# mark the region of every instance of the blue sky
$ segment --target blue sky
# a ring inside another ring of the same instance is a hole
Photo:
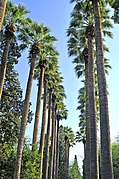
[[[78,91],[81,86],[80,82],[81,81],[77,79],[73,69],[74,67],[72,63],[70,58],[68,57],[66,41],[67,41],[66,34],[66,30],[68,26],[70,19],[70,14],[72,10],[72,6],[69,2],[69,0],[39,0],[32,1],[30,0],[11,0],[15,3],[21,3],[25,5],[31,12],[29,16],[34,20],[40,23],[44,23],[48,27],[51,29],[52,33],[58,40],[56,47],[60,54],[59,58],[60,70],[64,78],[64,85],[67,95],[66,104],[69,111],[68,120],[62,123],[71,127],[72,127],[74,131],[78,131],[78,111],[76,111],[77,103]],[[119,26],[115,26],[113,31],[114,35],[114,39],[107,39],[107,45],[110,49],[110,53],[106,56],[110,59],[110,62],[112,69],[109,74],[107,81],[110,95],[109,96],[109,110],[110,114],[111,134],[112,138],[118,134],[119,130],[118,126],[119,110],[119,84],[118,80],[119,76],[119,62],[118,57],[119,57],[118,53],[119,45],[119,35],[118,30]],[[19,74],[19,78],[24,91],[26,86],[29,67],[27,64],[27,53],[24,54],[17,67]],[[76,153],[80,162],[81,157],[79,157],[83,155],[83,150],[82,145],[78,145],[71,150],[71,159],[72,161]],[[36,87],[36,82],[34,82],[31,99],[33,108],[34,110],[36,99],[37,90]],[[32,125],[30,125],[28,133],[32,135]]]

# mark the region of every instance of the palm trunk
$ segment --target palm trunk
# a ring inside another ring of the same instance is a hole
[[[109,118],[108,105],[107,89],[106,82],[106,78],[104,68],[104,60],[103,47],[102,40],[101,23],[100,8],[99,4],[99,0],[94,0],[96,1],[93,1],[94,10],[95,26],[95,31],[96,49],[96,61],[97,67],[98,83],[99,93],[100,111],[100,126],[101,144],[101,175],[102,179],[112,179],[113,177],[112,157],[111,149],[110,132]]]
[[[56,136],[56,111],[55,113],[55,124],[54,128],[55,126],[54,131],[54,152],[53,165],[53,172],[52,179],[56,179],[56,141],[57,137]]]
[[[49,97],[48,112],[48,118],[47,129],[46,144],[46,148],[45,155],[43,163],[44,163],[44,170],[42,171],[44,171],[43,175],[43,179],[48,179],[48,168],[49,156],[49,152],[50,140],[50,136],[51,122],[51,117],[52,113],[51,109],[52,103],[52,91],[51,89],[49,93]]]
[[[89,67],[88,69],[89,64],[88,59],[88,50],[86,53],[87,55],[84,60],[85,60],[85,79],[86,95],[86,140],[85,155],[85,168],[84,166],[85,170],[85,175],[86,179],[91,179],[90,176],[90,163],[91,155],[90,140],[90,121],[89,106],[89,78],[88,80],[89,73],[88,71]]]
[[[33,143],[32,149],[33,151],[34,145],[35,144],[39,143],[38,142],[38,129],[39,125],[40,113],[41,102],[42,92],[44,77],[44,71],[45,71],[44,67],[41,67],[40,76],[38,88],[37,99],[36,107],[35,118],[34,127],[33,134],[33,138],[32,145]]]
[[[68,175],[69,161],[69,140],[67,136],[65,138],[65,179],[68,179]]]
[[[46,123],[46,118],[47,104],[47,79],[45,79],[44,82],[44,95],[43,108],[42,123],[41,133],[40,142],[40,146],[39,151],[41,159],[39,160],[41,160],[40,163],[41,179],[42,179],[42,175],[43,161],[44,147],[45,137]]]
[[[53,166],[54,152],[54,148],[55,140],[54,142],[55,136],[55,119],[56,121],[55,116],[55,95],[53,95],[52,98],[52,130],[51,139],[51,143],[50,158],[50,162],[49,166],[48,179],[52,179],[53,173]]]
[[[57,133],[56,146],[56,173],[55,171],[56,175],[56,179],[58,179],[58,174],[59,160],[59,119],[57,117]]]
[[[27,84],[26,94],[25,97],[24,104],[22,112],[22,117],[21,121],[20,132],[18,141],[17,154],[15,169],[14,174],[14,179],[20,179],[20,175],[21,165],[22,155],[24,140],[26,127],[28,114],[29,109],[30,95],[31,95],[32,83],[34,75],[34,71],[36,58],[36,54],[33,54],[32,57],[31,65],[30,69],[29,76]]]
[[[84,138],[83,142],[84,148],[84,154],[83,167],[82,166],[83,170],[83,179],[86,179],[86,140]]]
[[[89,83],[89,101],[90,107],[89,105],[90,113],[90,128],[91,132],[90,139],[91,145],[90,143],[91,147],[91,152],[90,169],[90,175],[91,179],[97,179],[99,178],[98,171],[98,157],[97,140],[97,129],[96,118],[96,114],[95,97],[95,93],[94,76],[94,58],[93,41],[93,27],[90,27],[92,28],[88,30],[91,31],[88,34],[88,53],[89,69],[89,79],[88,77]]]
[[[7,63],[9,50],[10,45],[12,38],[6,38],[5,46],[4,49],[3,53],[1,66],[0,73],[0,100],[1,100],[3,88],[5,76],[6,74]]]
[[[4,18],[5,12],[7,1],[8,0],[0,0],[0,32],[1,30]]]

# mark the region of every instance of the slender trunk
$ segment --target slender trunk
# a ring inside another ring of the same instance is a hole
[[[57,137],[56,141],[57,139],[56,144],[56,179],[58,179],[58,174],[59,160],[59,119],[57,117]]]
[[[5,12],[7,1],[8,0],[0,0],[0,32],[1,30],[4,18]]]
[[[65,136],[65,179],[68,179],[68,173],[69,159],[69,140],[67,136]]]
[[[56,138],[57,140],[56,131],[56,111],[55,114],[55,124],[54,128],[55,126],[54,131],[54,152],[53,165],[53,173],[52,178],[55,179],[56,179],[56,140],[57,142]]]
[[[111,149],[110,132],[109,118],[108,103],[107,91],[106,78],[104,70],[104,60],[103,47],[102,40],[101,23],[100,8],[99,4],[99,0],[94,0],[96,1],[93,1],[94,10],[95,26],[95,31],[96,49],[96,61],[97,67],[98,83],[99,93],[100,111],[100,122],[101,148],[101,175],[102,179],[112,179],[113,177],[112,157]]]
[[[88,35],[88,51],[89,71],[89,101],[90,107],[89,105],[90,113],[90,128],[91,132],[90,139],[91,145],[90,143],[91,147],[91,154],[90,171],[90,175],[91,179],[97,179],[99,178],[98,171],[98,157],[97,140],[97,131],[96,116],[96,112],[95,97],[95,93],[94,76],[94,58],[93,41],[93,33],[92,35],[93,31],[93,27],[92,26]]]
[[[86,169],[86,140],[84,138],[83,142],[84,148],[84,154],[83,167],[83,179],[86,179],[86,171],[85,173]]]
[[[1,100],[3,88],[5,76],[6,74],[7,63],[9,50],[10,45],[12,38],[6,38],[5,46],[4,49],[3,53],[1,66],[0,71],[0,100]]]
[[[28,114],[29,109],[30,95],[31,95],[32,83],[34,75],[34,71],[36,58],[36,54],[33,54],[32,57],[31,65],[30,69],[29,76],[27,84],[26,94],[25,97],[24,104],[22,112],[22,117],[21,121],[20,132],[18,141],[17,154],[15,169],[14,174],[14,179],[20,179],[20,175],[21,165],[22,155],[24,140],[26,127]]]
[[[42,175],[43,163],[43,159],[44,149],[45,137],[46,123],[46,118],[47,104],[47,79],[45,79],[44,82],[44,95],[43,108],[42,123],[41,133],[40,142],[40,146],[39,151],[41,159],[40,164],[41,178],[42,179]]]
[[[53,171],[53,166],[54,152],[54,146],[55,140],[54,142],[55,132],[55,119],[56,121],[55,116],[55,102],[54,95],[52,95],[52,130],[51,139],[51,143],[50,158],[49,170],[48,175],[48,179],[52,179]]]
[[[69,165],[69,159],[70,149],[70,145],[68,140],[68,147],[67,145],[68,149],[68,153],[67,164],[67,175],[68,177]]]
[[[43,177],[41,178],[45,179],[48,179],[48,169],[49,157],[49,153],[50,139],[50,135],[51,123],[51,119],[52,111],[51,110],[52,106],[51,108],[52,104],[52,91],[51,89],[49,93],[49,97],[48,112],[48,118],[47,129],[46,144],[46,148],[45,155],[43,163],[44,163],[44,168],[43,172],[44,170]]]
[[[89,82],[88,75],[89,77],[88,67],[89,63],[88,65],[88,56],[86,60],[85,58],[85,79],[86,95],[86,140],[85,155],[85,173],[86,173],[85,175],[86,179],[90,179],[90,161],[91,155],[90,140],[90,121],[89,106]]]
[[[40,76],[38,88],[37,99],[36,107],[35,118],[34,126],[33,135],[33,139],[32,143],[33,145],[32,150],[34,146],[35,143],[36,145],[38,142],[38,130],[39,124],[40,112],[41,102],[42,92],[44,77],[44,71],[45,71],[44,67],[41,67]]]

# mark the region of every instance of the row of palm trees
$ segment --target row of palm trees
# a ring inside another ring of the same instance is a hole
[[[108,178],[113,179],[112,160],[111,155],[110,136],[109,119],[108,106],[107,89],[105,72],[104,57],[104,50],[108,50],[104,45],[104,35],[112,36],[111,32],[106,29],[112,27],[112,26],[109,20],[109,13],[108,15],[109,10],[106,8],[109,1],[97,0],[92,0],[90,1],[86,0],[82,1],[78,0],[78,1],[73,0],[70,2],[75,2],[74,8],[71,16],[71,20],[69,28],[67,34],[69,38],[68,43],[68,47],[69,55],[74,57],[73,61],[76,65],[75,70],[78,77],[84,74],[85,78],[85,94],[86,92],[85,99],[85,106],[80,106],[79,108],[81,113],[80,115],[81,121],[85,115],[85,125],[83,122],[82,125],[86,126],[86,131],[82,128],[84,133],[83,137],[80,133],[82,139],[85,146],[84,162],[84,166],[85,178],[89,179],[89,178],[93,179],[99,178],[98,159],[97,134],[97,123],[96,118],[97,114],[96,107],[96,94],[98,91],[99,99],[100,121],[100,129],[101,151],[101,177],[105,179]],[[95,77],[97,78],[98,86],[98,90],[95,91],[97,84],[95,86]],[[85,111],[81,111],[81,107],[85,108]],[[97,72],[97,75],[93,74]]]
[[[63,80],[59,71],[58,60],[58,54],[52,43],[56,41],[55,37],[51,36],[49,28],[37,23],[26,17],[27,11],[22,5],[15,6],[9,2],[8,3],[4,20],[5,27],[1,30],[5,35],[6,42],[4,48],[1,65],[0,76],[0,100],[1,98],[5,77],[9,50],[12,39],[17,38],[21,43],[22,50],[30,46],[29,55],[29,60],[30,68],[22,114],[20,132],[18,142],[17,155],[14,175],[14,179],[19,179],[20,176],[23,146],[29,109],[30,98],[32,87],[32,83],[34,78],[38,79],[38,90],[36,107],[32,146],[32,150],[35,150],[35,145],[38,145],[38,132],[41,104],[42,94],[43,92],[43,101],[42,124],[41,137],[39,149],[39,153],[41,154],[41,171],[42,173],[43,157],[46,123],[47,125],[46,150],[45,167],[44,178],[56,178],[57,176],[57,160],[58,157],[55,151],[58,151],[58,143],[59,119],[65,118],[67,111],[63,102],[65,96],[64,89],[62,85],[62,80]],[[72,19],[68,31],[68,35],[70,38],[68,42],[68,47],[69,55],[75,57],[74,62],[77,66],[75,67],[78,77],[85,73],[86,104],[85,106],[86,110],[86,131],[85,154],[85,177],[93,179],[99,178],[98,165],[97,138],[96,107],[95,84],[95,75],[94,73],[96,70],[97,76],[99,98],[100,120],[101,157],[101,177],[105,179],[112,179],[113,175],[111,154],[109,121],[108,106],[107,89],[104,62],[104,50],[108,50],[104,45],[104,38],[103,34],[111,36],[111,33],[106,28],[110,28],[111,24],[108,19],[109,19],[108,11],[106,7],[110,1],[98,0],[71,0],[71,2],[76,2],[71,17]],[[0,18],[0,22],[2,25],[6,5],[6,1],[1,1]],[[50,164],[48,170],[49,149],[50,143],[50,132],[52,129],[50,158]],[[66,147],[67,149],[69,139],[66,136]],[[56,128],[56,118],[57,120],[57,131]],[[48,116],[48,121],[46,121],[47,114]],[[96,61],[96,69],[94,66]],[[48,114],[46,112],[48,108]],[[52,123],[52,128],[50,127]],[[67,154],[66,158],[68,158]]]
[[[20,128],[17,151],[15,167],[14,174],[14,179],[20,179],[23,148],[28,117],[29,110],[30,98],[32,91],[32,84],[34,79],[38,79],[38,88],[36,105],[34,125],[32,144],[32,151],[36,151],[36,147],[40,155],[40,167],[39,169],[41,174],[40,178],[46,179],[49,178],[49,179],[54,178],[52,179],[58,178],[59,142],[59,121],[67,117],[67,110],[65,105],[63,101],[66,96],[63,85],[62,86],[63,78],[59,71],[58,58],[58,53],[54,46],[54,42],[56,41],[56,38],[50,34],[50,29],[42,24],[37,23],[26,17],[29,12],[21,5],[15,5],[8,1],[3,25],[1,30],[2,34],[4,34],[6,41],[4,48],[3,53],[1,64],[0,77],[0,98],[2,98],[2,92],[4,84],[6,71],[7,68],[8,56],[11,43],[14,38],[18,41],[20,46],[22,50],[27,49],[30,51],[28,56],[30,68],[29,73],[26,90],[25,97],[23,104],[22,111]],[[40,145],[39,142],[39,136],[38,134],[41,115],[42,113],[42,123],[40,139]],[[43,98],[43,110],[41,114],[41,105]],[[66,141],[69,141],[68,136]],[[67,160],[69,162],[69,156]],[[46,146],[44,145],[46,141]],[[45,156],[43,155],[45,151]],[[50,156],[50,161],[48,160]]]

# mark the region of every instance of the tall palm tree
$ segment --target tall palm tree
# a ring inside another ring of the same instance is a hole
[[[57,79],[59,83],[59,84],[55,90],[56,96],[56,112],[55,117],[56,115],[56,119],[55,123],[58,122],[57,123],[57,127],[56,128],[56,124],[55,125],[55,138],[54,136],[55,140],[53,141],[55,141],[54,152],[53,169],[53,174],[52,178],[54,179],[58,177],[58,170],[59,154],[59,120],[61,120],[65,118],[66,120],[67,116],[67,113],[66,106],[65,106],[63,101],[66,97],[65,93],[64,88],[60,83],[62,83],[62,79],[59,75],[59,79]]]
[[[92,1],[94,11],[95,27],[95,32],[96,50],[96,60],[97,68],[98,82],[99,92],[100,110],[100,126],[101,144],[101,177],[104,179],[112,179],[113,177],[112,157],[111,150],[110,134],[109,117],[109,112],[107,92],[106,86],[107,88],[106,82],[106,78],[104,68],[104,56],[102,38],[102,26],[101,22],[100,5],[100,1],[98,0]]]
[[[68,176],[69,162],[70,148],[73,144],[74,146],[74,138],[75,140],[74,134],[71,128],[65,127],[64,126],[65,139],[64,137],[65,143],[65,178],[68,179]]]
[[[79,0],[75,2],[77,2],[77,3],[75,7],[76,9],[76,13],[74,14],[72,14],[72,16],[75,15],[75,19],[76,20],[72,21],[74,25],[74,27],[78,28],[76,27],[78,27],[80,31],[80,27],[82,26],[81,20],[83,16],[84,18],[83,25],[84,24],[86,25],[85,21],[86,19],[85,20],[86,17],[90,17],[90,15],[91,13],[92,21],[89,21],[89,24],[94,22],[93,14],[91,8],[92,10],[91,3],[90,1],[84,1],[86,0],[82,1]],[[104,7],[101,10],[103,14],[102,13],[103,17],[102,15],[103,23],[103,28],[109,27],[111,24],[109,23],[109,24],[107,22],[110,22],[106,19],[110,19],[109,18],[108,14],[107,16],[108,10],[103,9],[105,8],[105,4],[103,3],[102,7]],[[74,40],[73,38],[72,43],[71,49],[73,47],[74,49],[74,45],[77,43],[75,42],[78,35],[76,35],[79,34],[81,36],[81,33],[78,33],[78,32],[77,30],[77,33],[75,32],[73,32],[74,36]],[[76,49],[71,51],[71,55],[75,53],[76,55],[77,51],[77,47]],[[104,36],[105,34],[109,34],[110,38],[111,36],[111,34],[107,32],[107,31],[103,29]],[[77,63],[77,58],[75,58],[75,62]],[[70,29],[71,34],[72,33],[72,29]],[[72,2],[74,1],[76,0],[72,0]],[[84,11],[81,10],[84,9]],[[103,2],[102,0],[101,3]],[[80,14],[83,13],[82,15]],[[78,45],[79,47],[79,42]],[[108,27],[107,25],[107,23],[108,25]],[[77,10],[78,9],[80,10]],[[80,39],[81,41],[81,38]],[[80,76],[80,73],[79,74]]]
[[[78,43],[80,50],[80,54],[82,46],[87,46],[87,42],[88,44],[88,50],[86,47],[83,51],[83,54],[84,62],[82,61],[83,64],[85,61],[85,72],[86,92],[86,125],[87,123],[86,130],[86,138],[87,136],[86,144],[85,163],[85,169],[87,178],[91,177],[92,178],[98,178],[97,151],[97,131],[95,123],[96,125],[95,105],[94,86],[94,67],[93,46],[93,42],[92,40],[93,36],[91,26],[92,28],[93,19],[91,15],[85,13],[85,15],[83,14],[86,4],[82,10],[80,9],[81,5],[81,3],[77,3],[74,7],[74,10],[72,14],[72,19],[70,25],[71,23],[71,28],[76,28],[78,32],[74,32],[74,37],[76,40],[79,39],[79,43]],[[91,131],[91,126],[95,127],[95,134],[92,129]],[[76,67],[76,71],[79,71],[80,66],[80,65]],[[90,157],[91,151],[93,155],[93,157]],[[76,21],[80,19],[80,24]],[[73,62],[77,62],[79,57],[78,58]],[[85,34],[88,40],[86,42]],[[80,56],[80,61],[81,63],[81,54]],[[79,77],[81,74],[83,73],[79,73]],[[82,37],[81,35],[83,35],[83,39]],[[78,70],[77,67],[79,67]],[[94,154],[95,151],[95,156]],[[95,165],[95,170],[94,168]],[[90,103],[90,107],[89,105]],[[90,116],[91,114],[91,118]],[[92,141],[91,139],[92,137]],[[94,145],[95,143],[95,147]],[[91,158],[91,162],[90,160]],[[89,173],[90,171],[90,175]]]
[[[14,179],[20,179],[21,162],[22,158],[22,153],[24,140],[26,127],[27,119],[29,108],[30,97],[32,85],[32,83],[34,75],[34,71],[35,67],[36,59],[39,53],[40,45],[42,45],[43,41],[43,38],[45,38],[45,29],[43,25],[40,25],[34,22],[33,22],[28,26],[29,27],[23,30],[24,34],[21,34],[20,39],[26,41],[24,42],[28,42],[32,44],[29,56],[31,63],[31,64],[28,81],[27,83],[27,87],[26,92],[24,103],[22,114],[21,124],[19,137],[18,141],[17,154],[15,168],[14,175]],[[26,36],[25,31],[26,29],[27,34]]]
[[[42,60],[40,60],[39,64],[41,71],[40,69],[40,74],[38,88],[37,99],[36,108],[35,117],[34,128],[33,133],[33,137],[32,146],[33,144],[32,148],[34,148],[34,144],[37,144],[38,142],[38,130],[39,124],[40,110],[41,103],[42,91],[44,79],[45,68],[46,66],[46,61]]]
[[[89,88],[89,106],[90,114],[89,112],[90,118],[90,140],[91,154],[90,171],[90,175],[91,179],[95,179],[99,177],[98,174],[98,156],[97,139],[97,129],[96,112],[95,94],[95,90],[94,69],[94,50],[93,48],[94,44],[93,40],[94,36],[94,27],[95,26],[91,25],[89,27],[88,25],[86,32],[86,36],[88,40],[88,65],[89,63],[88,68],[89,68],[88,71]]]
[[[56,122],[55,108],[56,102],[55,104],[56,97],[54,93],[52,96],[52,129],[51,140],[50,155],[50,162],[49,167],[48,178],[51,179],[52,179],[53,173],[53,165],[54,153],[55,141],[55,137],[56,125],[55,120]]]
[[[20,179],[21,162],[22,158],[22,154],[24,139],[26,127],[28,113],[29,111],[29,106],[31,91],[32,87],[32,83],[34,75],[34,71],[36,59],[36,57],[39,52],[39,46],[38,44],[34,44],[31,49],[30,53],[31,57],[31,64],[28,80],[27,85],[25,98],[24,103],[22,114],[21,124],[20,129],[19,139],[18,140],[17,155],[14,174],[14,179]]]
[[[26,18],[25,20],[25,15],[30,11],[28,11],[23,7],[25,6],[19,5],[17,6],[13,5],[10,1],[7,6],[5,18],[5,25],[6,23],[5,32],[5,39],[6,39],[3,52],[1,64],[0,71],[0,101],[1,99],[3,89],[4,81],[6,72],[8,56],[10,45],[12,40],[14,36],[14,32],[19,31],[20,29],[20,25],[22,29],[23,25],[25,22],[28,23],[28,19]]]
[[[56,135],[57,133],[56,128],[57,128],[56,124],[57,120],[56,122],[56,116],[57,106],[56,104],[55,115],[55,122],[54,127],[55,125],[54,132],[54,149],[53,154],[54,152],[53,157],[53,161],[52,174],[52,179],[56,179],[56,172],[55,174],[56,170],[56,142],[57,136]]]
[[[44,168],[43,179],[47,179],[48,177],[48,169],[49,155],[50,140],[50,135],[51,123],[52,109],[51,111],[52,107],[52,88],[49,88],[49,95],[48,99],[49,97],[48,102],[48,116],[47,129],[46,142],[46,146],[45,155],[43,163],[44,163]]]
[[[53,87],[54,95],[55,97],[56,95],[56,97],[55,101],[54,100],[53,102],[52,100],[52,105],[53,105],[54,105],[54,103],[55,102],[55,107],[53,109],[53,106],[52,107],[52,134],[51,138],[50,157],[49,172],[49,176],[47,177],[52,178],[54,178],[52,179],[56,178],[56,172],[55,174],[56,168],[56,138],[57,140],[56,133],[56,117],[57,111],[59,107],[59,103],[61,103],[62,102],[64,97],[66,96],[64,90],[64,88],[61,83],[62,83],[63,78],[62,78],[60,73],[58,71],[57,66],[55,67],[56,71],[55,70],[54,73],[55,74],[50,77],[52,77],[51,80],[52,80],[51,83]],[[54,67],[53,69],[54,70]]]
[[[68,119],[67,118],[68,113],[67,115],[68,112],[66,108],[66,107],[62,101],[60,101],[57,105],[57,109],[58,107],[57,112],[56,118],[57,120],[57,126],[56,141],[56,161],[55,174],[55,178],[58,179],[58,175],[59,161],[59,151],[60,153],[59,148],[59,124],[60,120],[64,119]]]
[[[0,30],[1,32],[1,28],[3,23],[5,12],[7,1],[8,0],[0,0]]]
[[[49,155],[50,139],[50,133],[51,127],[52,111],[52,91],[55,91],[53,90],[54,82],[56,79],[57,75],[57,71],[59,68],[58,64],[58,60],[57,56],[58,54],[57,52],[52,45],[52,44],[48,47],[50,47],[48,51],[49,51],[47,59],[48,59],[46,74],[48,74],[49,78],[48,76],[48,90],[49,88],[48,92],[49,96],[48,102],[49,100],[48,105],[48,117],[46,139],[46,144],[45,155],[43,163],[44,167],[43,171],[43,175],[42,177],[43,179],[47,179],[48,177],[48,170]]]
[[[57,125],[56,129],[57,127],[56,141],[56,170],[55,168],[56,179],[58,179],[58,170],[59,156],[59,120],[60,120],[59,116],[55,116],[57,117]]]
[[[45,136],[46,122],[46,118],[47,104],[47,95],[48,81],[46,80],[48,80],[46,75],[45,74],[44,85],[44,94],[43,99],[44,97],[43,103],[43,107],[42,122],[41,132],[40,141],[40,145],[39,149],[40,157],[40,167],[41,179],[42,179],[42,175],[43,161],[44,147],[45,140]]]
[[[88,179],[89,176],[89,179],[91,178],[90,176],[91,170],[90,165],[91,167],[91,147],[90,143],[91,139],[90,135],[91,137],[90,118],[90,111],[89,104],[90,106],[89,99],[89,69],[88,65],[89,67],[88,54],[88,48],[85,48],[83,52],[83,57],[85,61],[85,79],[86,95],[86,147],[85,151],[84,155],[85,153],[85,159],[84,157],[85,163],[85,167],[84,165],[85,171],[85,175],[86,179]]]
[[[48,67],[51,62],[52,64],[51,59],[52,58],[58,53],[56,52],[55,51],[52,43],[57,40],[56,39],[56,38],[52,36],[49,34],[50,30],[45,27],[45,31],[44,29],[45,34],[47,34],[45,38],[43,44],[43,48],[41,45],[41,50],[39,55],[40,59],[38,66],[40,66],[40,77],[39,76],[37,73],[39,73],[39,71],[37,72],[36,73],[35,78],[37,78],[39,82],[38,87],[37,100],[36,107],[35,118],[33,134],[33,139],[32,143],[33,145],[38,143],[38,131],[40,116],[40,109],[41,103],[42,91],[44,78],[45,68],[47,65]],[[53,53],[55,54],[52,54]]]

